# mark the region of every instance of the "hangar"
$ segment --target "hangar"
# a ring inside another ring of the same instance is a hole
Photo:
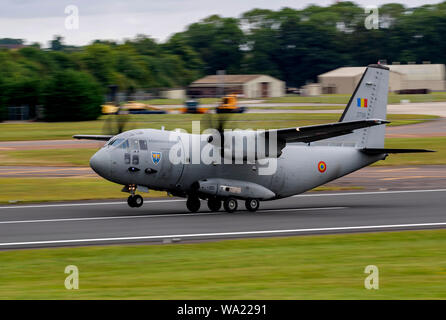
[[[210,75],[195,81],[188,87],[188,95],[198,97],[213,97],[228,94],[236,94],[241,95],[246,98],[277,97],[283,96],[285,93],[285,82],[270,76],[257,74],[251,75],[246,75],[240,74],[238,75]]]
[[[412,90],[442,91],[446,90],[445,79],[445,65],[441,64],[411,64],[403,65],[396,63],[387,66],[390,68],[389,85],[389,91]],[[351,94],[354,90],[366,68],[367,67],[342,67],[318,76],[318,81],[322,89],[322,93],[327,94]]]

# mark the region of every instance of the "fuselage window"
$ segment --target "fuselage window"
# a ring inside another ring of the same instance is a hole
[[[141,150],[148,150],[147,143],[147,141],[145,140],[139,140],[140,151]]]
[[[139,156],[137,155],[133,155],[132,160],[132,164],[134,165],[138,165],[139,163]]]
[[[124,157],[125,163],[126,164],[130,164],[130,154],[129,153],[125,153]]]

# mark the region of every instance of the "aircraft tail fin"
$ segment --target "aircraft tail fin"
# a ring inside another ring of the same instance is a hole
[[[387,111],[389,72],[389,68],[385,66],[376,64],[372,64],[367,67],[364,73],[348,103],[339,121],[340,122],[374,119],[385,120]],[[329,140],[349,145],[354,145],[359,148],[384,148],[385,125],[377,126],[356,130],[352,133]]]

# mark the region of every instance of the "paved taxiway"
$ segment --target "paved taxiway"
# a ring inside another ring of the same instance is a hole
[[[231,238],[355,232],[439,228],[446,228],[446,188],[436,190],[425,190],[316,194],[307,194],[270,202],[263,202],[259,211],[255,213],[244,211],[228,214],[223,212],[213,213],[206,211],[206,204],[202,201],[202,211],[195,214],[186,213],[184,200],[173,198],[161,200],[148,200],[141,209],[130,209],[126,203],[109,201],[5,206],[0,206],[0,249],[8,249],[96,244],[141,243],[150,242],[208,240]]]

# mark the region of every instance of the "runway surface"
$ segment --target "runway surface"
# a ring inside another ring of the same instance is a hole
[[[0,249],[8,249],[63,246],[95,245],[129,243],[157,243],[164,242],[213,240],[225,238],[259,237],[377,231],[446,228],[446,188],[436,190],[422,190],[320,194],[307,194],[275,201],[261,203],[261,209],[254,213],[243,210],[243,203],[239,202],[240,211],[230,214],[224,212],[212,213],[206,210],[205,202],[202,202],[202,210],[195,214],[186,213],[184,200],[173,198],[166,200],[148,200],[140,209],[130,209],[125,202],[87,202],[9,206],[0,206]]]

